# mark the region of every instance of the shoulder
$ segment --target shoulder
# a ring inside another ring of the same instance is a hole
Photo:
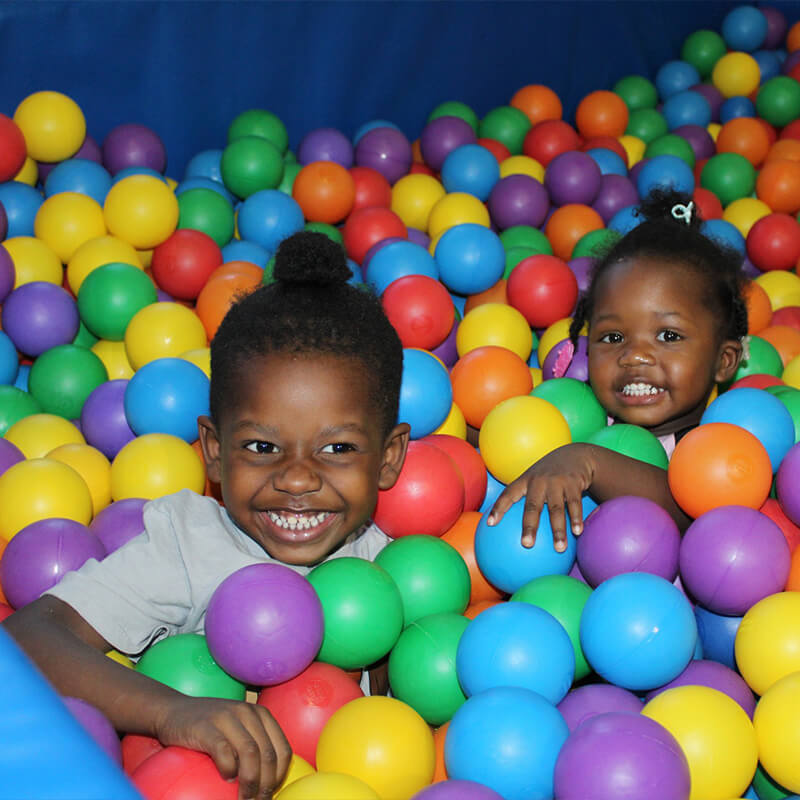
[[[373,561],[382,550],[393,540],[386,534],[373,522],[364,526],[359,530],[340,548],[328,557],[333,558],[349,556]]]

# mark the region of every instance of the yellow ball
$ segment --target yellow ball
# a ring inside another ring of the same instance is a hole
[[[721,129],[722,125],[718,123],[712,123],[707,124],[706,128],[708,132],[711,136],[713,141],[716,143],[718,135]]]
[[[23,165],[13,180],[35,187],[38,182],[38,165],[36,161],[27,155],[23,164]]]
[[[571,318],[563,318],[553,323],[545,329],[539,340],[537,351],[538,363],[543,364],[550,350],[557,344],[565,339],[569,338],[569,330],[572,320]]]
[[[143,270],[141,259],[134,247],[121,239],[108,235],[103,235],[85,242],[75,252],[67,264],[67,279],[71,290],[76,296],[86,276],[101,266],[114,262],[128,264]]]
[[[62,93],[51,91],[39,91],[28,96],[18,105],[13,118],[21,130],[25,139],[28,155],[37,161],[44,162],[58,162],[68,158],[75,154],[84,142],[86,135],[86,124],[84,114],[75,101]]]
[[[120,379],[130,379],[134,374],[134,370],[129,361],[124,341],[113,341],[100,339],[92,345],[91,349],[100,359],[106,368],[109,380]]]
[[[155,359],[166,357],[178,357],[185,351],[207,347],[207,336],[202,323],[193,311],[178,303],[170,302],[161,302],[146,306],[138,311],[130,321],[126,329],[124,341],[128,359],[134,370]]]
[[[210,378],[211,369],[210,362],[210,348],[207,347],[193,349],[180,354],[179,358],[189,361],[197,366]]]
[[[535,367],[530,367],[533,388],[534,388],[543,382],[543,373],[541,368]]]
[[[135,666],[133,661],[127,656],[117,651],[112,649],[106,653],[107,657],[128,668],[132,670]]]
[[[430,728],[416,711],[397,699],[380,696],[370,696],[356,699],[339,708],[329,719],[319,737],[316,755],[317,769],[321,772],[336,772],[354,776],[365,782],[384,800],[405,800],[430,783],[433,776],[435,758],[433,737]]]
[[[533,340],[532,331],[523,314],[511,306],[500,303],[485,303],[470,310],[464,317],[458,327],[456,334],[456,344],[459,357],[479,347],[492,345],[509,349],[526,361],[531,354]]]
[[[758,743],[759,757],[762,766],[773,780],[793,793],[800,792],[800,723],[800,672],[795,672],[784,677],[772,685],[760,699],[754,714],[753,722]]]
[[[535,159],[524,155],[513,155],[500,162],[500,179],[512,175],[519,174],[528,175],[543,184],[545,170],[541,163]]]
[[[30,459],[43,457],[56,448],[66,444],[85,444],[85,439],[79,429],[70,421],[60,416],[46,413],[39,413],[24,417],[13,424],[5,433],[5,438],[18,447],[26,457]]]
[[[110,233],[128,242],[139,250],[151,249],[164,241],[175,231],[179,217],[178,199],[163,180],[149,175],[133,175],[119,181],[112,186],[105,199],[104,210],[106,224]]]
[[[744,197],[733,201],[725,208],[722,218],[736,227],[745,239],[752,226],[760,219],[772,213],[770,207],[762,201],[756,198]]]
[[[447,230],[456,225],[467,223],[474,223],[490,228],[490,219],[487,207],[476,197],[467,193],[455,192],[443,196],[431,209],[428,225],[428,233],[432,238],[438,237]]]
[[[773,270],[759,275],[755,280],[766,292],[769,297],[771,306],[773,311],[788,306],[800,306],[800,277],[793,273],[783,270]]]
[[[646,143],[641,139],[630,134],[626,134],[617,138],[625,150],[628,158],[628,168],[632,167],[643,158],[646,148]]]
[[[794,356],[786,365],[781,377],[785,384],[800,390],[800,356]]]
[[[75,192],[61,192],[46,199],[37,212],[34,224],[35,236],[50,246],[63,263],[67,263],[79,247],[88,241],[106,234],[105,222],[102,209],[99,203],[91,197]]]
[[[150,433],[140,436],[129,442],[118,452],[111,465],[111,496],[114,501],[129,498],[139,498],[152,499],[187,489],[202,495],[205,485],[205,470],[202,461],[192,446],[180,438],[167,434]]]
[[[8,541],[27,525],[43,519],[64,518],[88,525],[92,516],[92,499],[86,483],[74,469],[66,464],[47,458],[34,458],[14,464],[0,476],[0,537]]]
[[[64,272],[62,263],[58,256],[47,244],[33,237],[20,236],[7,239],[2,243],[12,259],[15,269],[15,288],[27,283],[38,281],[47,282],[62,286]]]
[[[488,470],[500,482],[507,484],[519,477],[525,470],[552,450],[571,442],[570,429],[561,412],[552,404],[540,398],[527,395],[510,398],[499,403],[486,415],[479,434],[479,449]]]
[[[350,775],[332,772],[319,772],[302,777],[276,795],[276,800],[381,800],[381,796],[362,780]]]
[[[434,434],[448,434],[462,439],[466,439],[467,429],[466,421],[461,410],[454,401],[451,407],[451,409],[444,421],[434,432]]]
[[[73,468],[83,479],[89,490],[92,501],[92,513],[93,517],[110,504],[111,500],[110,472],[112,467],[105,455],[95,448],[87,444],[72,443],[59,446],[47,454],[47,458],[62,462]]]
[[[293,752],[287,772],[283,780],[274,792],[276,797],[288,786],[293,783],[306,776],[316,774],[313,766],[300,756]]]
[[[738,629],[735,641],[736,662],[741,675],[756,694],[762,695],[777,681],[789,674],[800,670],[800,592],[782,592],[766,597],[751,607],[745,614]]]
[[[393,186],[391,192],[391,210],[399,216],[406,226],[424,231],[428,230],[429,217],[432,209],[446,194],[445,190],[441,183],[430,175],[415,173],[400,178]]]
[[[680,686],[660,693],[643,707],[642,713],[665,727],[677,740],[688,761],[691,779],[690,800],[725,800],[743,795],[753,778],[758,760],[758,750],[755,731],[747,714],[738,703],[718,690],[702,686]]]
[[[761,78],[758,63],[752,56],[744,52],[729,52],[718,59],[712,71],[712,82],[725,98],[736,96],[747,96],[757,88]]]
[[[179,182],[173,178],[168,176],[163,176],[169,188],[174,192],[179,184]]]
[[[147,250],[138,250],[137,253],[140,259],[144,269],[150,268],[152,261],[153,252],[152,248]]]

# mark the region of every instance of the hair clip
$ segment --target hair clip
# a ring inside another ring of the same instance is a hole
[[[742,346],[742,361],[749,361],[750,355],[750,343],[751,339],[750,335],[745,335],[740,338],[740,342]]]
[[[671,208],[671,213],[672,217],[679,221],[684,222],[688,225],[691,224],[692,216],[694,208],[694,202],[690,201],[687,205],[677,204]]]

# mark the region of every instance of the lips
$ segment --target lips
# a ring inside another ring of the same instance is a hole
[[[327,530],[336,518],[337,514],[327,511],[307,511],[269,510],[262,513],[264,519],[276,538],[288,542],[308,542],[316,539]]]

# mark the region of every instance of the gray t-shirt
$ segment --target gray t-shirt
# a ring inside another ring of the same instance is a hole
[[[185,490],[147,503],[144,509],[145,531],[99,562],[92,558],[77,571],[67,573],[59,583],[47,592],[70,605],[117,651],[131,655],[139,654],[149,645],[167,636],[182,633],[203,633],[205,613],[212,594],[222,581],[238,569],[255,563],[278,563],[233,523],[226,511],[213,499]],[[373,523],[355,533],[326,560],[347,556],[357,557],[372,561],[391,540]],[[311,567],[285,565],[301,574],[307,574]]]

